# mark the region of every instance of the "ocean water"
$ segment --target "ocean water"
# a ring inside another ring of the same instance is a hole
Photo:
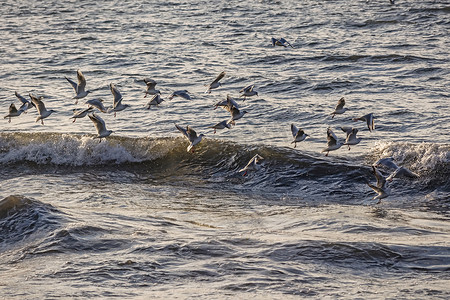
[[[40,125],[34,108],[21,116],[0,121],[0,299],[108,298],[125,299],[169,298],[233,299],[449,299],[450,270],[450,57],[450,4],[446,1],[326,1],[90,1],[6,1],[1,4],[0,83],[0,111],[5,116],[11,103],[19,104],[13,93],[42,95],[47,108],[57,110]],[[116,84],[129,107],[116,115],[99,113],[113,133],[99,142],[92,122],[87,117],[71,123],[72,109],[86,107],[84,101],[101,97],[107,106],[113,105],[109,84]],[[393,157],[397,163],[420,175],[417,179],[395,179],[390,185],[392,194],[378,203],[367,184],[376,182],[370,164],[383,157]],[[325,157],[326,131],[329,126],[342,141],[345,137],[339,126],[355,126],[362,141],[349,150],[344,146]],[[248,113],[231,129],[214,131],[207,127],[229,118],[229,113],[213,106],[230,94]],[[85,74],[90,94],[75,105],[74,93],[65,76],[75,80],[77,68]],[[186,151],[188,142],[173,125],[189,126],[206,135],[193,154]],[[146,111],[145,76],[156,80],[164,102]],[[244,176],[239,172],[256,153],[264,157],[261,168]],[[303,128],[310,136],[293,148],[290,124]],[[204,87],[222,71],[227,72],[221,87],[207,94]],[[348,111],[331,119],[330,115],[340,97],[345,97]],[[239,90],[253,83],[259,95],[245,100],[239,98]],[[375,130],[370,132],[364,122],[351,121],[368,113],[375,115]],[[271,37],[285,37],[295,48],[272,47]],[[174,90],[188,89],[193,99],[168,98]]]

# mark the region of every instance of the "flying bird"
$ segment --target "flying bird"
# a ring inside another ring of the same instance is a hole
[[[191,98],[188,91],[186,90],[180,90],[173,92],[169,97],[168,99],[170,100],[174,98],[175,97],[179,97],[183,98],[187,100],[191,100]]]
[[[89,104],[88,105],[98,109],[100,111],[104,113],[108,112],[106,111],[108,110],[104,107],[103,102],[105,100],[101,99],[92,99],[87,101],[86,100],[85,104]]]
[[[327,147],[322,150],[322,152],[326,152],[328,153],[324,156],[328,156],[329,152],[332,151],[339,149],[342,145],[342,143],[338,142],[338,140],[336,136],[330,128],[328,128],[327,131]]]
[[[247,164],[244,168],[240,169],[239,172],[243,172],[245,173],[241,176],[246,176],[248,173],[248,171],[255,171],[260,169],[261,165],[260,166],[260,161],[264,159],[263,157],[258,154],[256,154]]]
[[[369,183],[367,183],[369,187],[371,187],[377,194],[378,195],[373,198],[373,200],[379,200],[376,204],[380,203],[381,199],[388,197],[390,194],[390,189],[387,182],[385,178],[378,169],[374,166],[372,166],[373,171],[377,181],[376,185],[373,185]]]
[[[99,116],[95,115],[95,113],[93,113],[88,115],[91,120],[94,124],[95,127],[97,131],[97,136],[94,138],[99,138],[101,142],[101,138],[105,138],[109,136],[113,131],[111,130],[107,130],[106,127],[104,120]]]
[[[54,112],[56,112],[57,111],[50,109],[51,110],[47,110],[42,100],[40,99],[44,98],[42,96],[38,98],[37,98],[31,94],[29,94],[30,97],[32,102],[36,107],[39,115],[36,120],[37,123],[40,119],[42,125],[44,125],[44,124],[43,120],[49,116]]]
[[[402,166],[398,166],[394,161],[395,160],[391,157],[386,157],[388,158],[383,158],[378,160],[378,161],[373,164],[374,167],[385,167],[394,171],[385,179],[390,182],[395,178],[404,177],[413,178],[417,178],[420,176],[419,175],[411,171],[407,168]]]
[[[230,122],[229,124],[228,120],[223,120],[225,121],[222,121],[212,126],[208,127],[209,128],[213,128],[214,130],[214,134],[215,134],[217,129],[222,129],[226,128],[230,129],[231,127]]]
[[[339,99],[334,111],[331,114],[333,119],[336,114],[343,114],[346,110],[347,112],[348,108],[344,108],[345,102],[345,101],[344,97],[343,97]]]
[[[361,140],[361,138],[358,138],[356,135],[358,131],[358,129],[350,127],[341,127],[341,130],[345,132],[346,134],[346,139],[343,145],[347,145],[348,146],[348,150],[350,150],[350,145],[357,145]]]
[[[289,47],[294,48],[287,40],[283,38],[277,39],[272,37],[271,42],[272,40],[272,45],[275,46],[281,46],[287,48],[285,47],[291,46]]]
[[[374,124],[374,120],[373,113],[370,113],[368,114],[358,118],[353,118],[353,121],[359,121],[357,120],[364,121],[365,121],[368,127],[369,131],[373,131],[375,128]]]
[[[9,119],[8,122],[9,123],[11,122],[11,118],[14,117],[20,116],[23,111],[24,110],[17,110],[15,105],[13,104],[15,103],[11,103],[9,107],[9,111],[8,115],[5,116],[4,119]]]
[[[194,147],[201,142],[202,138],[203,138],[204,134],[197,135],[197,133],[189,126],[185,127],[187,128],[185,129],[180,126],[176,124],[175,123],[176,128],[187,138],[190,143],[188,147],[187,148],[187,152],[190,152],[192,149],[192,153],[194,153],[195,149]]]
[[[146,109],[150,109],[152,105],[153,106],[156,106],[163,102],[164,101],[161,97],[160,94],[154,94],[147,104],[145,106]]]
[[[214,110],[218,108],[216,107],[221,107],[227,110],[228,111],[230,111],[233,106],[239,109],[240,107],[236,101],[231,97],[228,95],[227,94],[227,99],[225,100],[220,101],[215,104]]]
[[[114,111],[114,117],[116,117],[116,112],[121,111],[125,109],[130,106],[127,104],[122,104],[123,97],[122,96],[120,92],[112,82],[110,85],[110,89],[113,96],[114,97],[113,102],[113,107],[108,109],[108,113]]]
[[[17,92],[15,92],[15,95],[19,100],[22,104],[19,109],[20,110],[21,110],[25,113],[27,113],[27,110],[35,106],[34,104],[26,99]]]
[[[157,82],[152,79],[148,78],[144,78],[144,80],[143,80],[146,84],[146,90],[144,98],[146,98],[148,94],[153,95],[160,94],[160,91],[155,89],[155,87],[157,84]]]
[[[224,71],[222,71],[215,79],[214,81],[207,85],[206,86],[208,87],[205,93],[211,93],[211,90],[214,89],[215,89],[221,86],[221,83],[219,81],[225,76],[226,72]]]
[[[73,98],[73,99],[77,99],[76,100],[75,104],[77,104],[79,99],[86,97],[91,91],[87,90],[88,91],[85,90],[86,86],[86,80],[84,76],[80,70],[77,70],[77,74],[78,84],[67,77],[65,77],[67,81],[71,84],[76,94]]]
[[[305,140],[306,137],[309,136],[309,135],[304,132],[303,129],[299,128],[298,128],[293,124],[291,124],[291,131],[294,139],[291,143],[291,144],[294,143],[294,148],[296,148],[296,143]]]
[[[233,106],[229,110],[231,114],[231,117],[227,122],[233,125],[235,125],[235,121],[236,121],[242,118],[248,112],[244,110],[245,111],[241,111],[237,108]]]
[[[250,97],[256,95],[258,95],[258,92],[254,91],[254,84],[252,85],[250,85],[240,90],[241,96],[239,97],[244,97],[244,100],[246,100],[246,97]]]
[[[73,123],[75,122],[77,118],[82,118],[84,117],[94,109],[95,108],[91,106],[85,109],[73,109],[73,116],[72,115],[71,119],[73,118]]]

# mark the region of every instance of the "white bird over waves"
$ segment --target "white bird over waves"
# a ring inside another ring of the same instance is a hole
[[[393,172],[388,176],[386,180],[391,182],[394,178],[403,177],[413,178],[417,178],[420,176],[419,175],[402,166],[398,166],[394,161],[395,160],[391,157],[386,157],[388,158],[383,158],[374,163],[373,166],[377,167],[381,167],[383,166],[393,170]]]
[[[223,120],[225,121],[222,121],[212,126],[207,127],[209,128],[213,128],[214,130],[214,134],[215,134],[217,129],[222,129],[226,128],[230,129],[231,127],[230,123],[228,123],[228,120]]]
[[[322,150],[322,152],[326,152],[328,153],[324,156],[328,156],[329,152],[332,151],[339,149],[342,145],[342,143],[338,142],[338,140],[336,136],[330,128],[328,128],[327,131],[327,147]]]
[[[95,108],[91,106],[85,109],[73,109],[73,116],[72,115],[71,119],[73,118],[73,123],[75,122],[77,118],[82,118],[84,117],[94,109]]]
[[[91,91],[87,90],[88,91],[85,90],[86,86],[86,80],[84,76],[80,70],[77,70],[77,74],[78,84],[67,77],[65,77],[67,81],[71,84],[76,93],[75,97],[72,98],[76,100],[75,104],[77,104],[79,99],[86,97]]]
[[[254,86],[256,85],[252,84],[254,85],[250,85],[240,90],[240,93],[243,94],[239,97],[244,97],[244,100],[246,100],[246,97],[250,97],[256,95],[258,95],[258,92],[254,91]]]
[[[378,169],[374,166],[372,166],[373,171],[377,181],[376,186],[369,183],[367,183],[369,187],[371,187],[377,194],[378,195],[373,198],[373,200],[379,200],[376,204],[380,203],[381,199],[385,198],[389,196],[391,191],[385,178]]]
[[[362,139],[357,137],[356,135],[358,131],[358,129],[350,127],[341,127],[341,130],[345,132],[347,136],[345,142],[342,144],[348,146],[348,150],[350,150],[350,145],[357,145]]]
[[[54,112],[57,112],[54,110],[47,110],[42,100],[40,99],[44,98],[42,96],[38,98],[34,96],[31,94],[29,94],[30,97],[32,102],[36,107],[39,115],[36,120],[37,123],[40,119],[42,125],[44,125],[44,124],[43,120],[49,116]]]
[[[104,113],[108,112],[107,111],[103,104],[104,99],[92,99],[85,102],[85,104],[87,104],[93,107],[98,109],[100,111]]]
[[[36,105],[26,99],[17,92],[15,92],[15,95],[19,100],[22,104],[19,109],[20,110],[21,110],[25,113],[27,113],[27,110]]]
[[[15,103],[11,103],[11,105],[9,107],[9,111],[8,115],[5,116],[4,119],[9,119],[8,123],[12,122],[11,121],[11,118],[14,117],[20,116],[23,111],[24,110],[17,110],[15,105],[13,104]]]
[[[163,102],[164,101],[161,97],[160,94],[156,94],[152,96],[152,97],[149,101],[145,106],[146,109],[150,109],[152,105],[153,106],[156,106]]]
[[[148,78],[144,78],[144,80],[143,80],[146,84],[146,89],[144,98],[146,98],[148,94],[153,95],[160,94],[160,91],[155,89],[157,82],[152,79]]]
[[[190,152],[192,149],[192,153],[194,153],[195,149],[194,147],[201,142],[202,138],[203,138],[204,134],[197,135],[197,133],[189,126],[186,127],[186,129],[183,128],[176,124],[175,123],[176,128],[187,138],[190,143],[188,147],[187,148],[187,152]]]
[[[223,70],[215,79],[214,81],[207,85],[206,86],[208,87],[205,93],[211,93],[211,90],[214,89],[215,89],[221,86],[221,83],[219,82],[226,74],[225,70],[224,72]]]
[[[299,128],[298,128],[293,124],[291,124],[291,131],[294,139],[291,143],[291,144],[294,143],[294,148],[296,148],[296,143],[305,140],[306,137],[309,136],[309,135],[304,132],[303,129]]]
[[[345,98],[343,97],[339,99],[334,111],[329,115],[333,115],[332,116],[333,119],[336,114],[342,114],[348,110],[348,108],[344,108],[345,102]]]
[[[227,122],[233,125],[235,125],[235,121],[236,121],[242,118],[248,112],[244,110],[245,111],[241,111],[237,108],[233,106],[230,110],[231,116],[231,117]]]
[[[173,92],[169,97],[168,99],[170,100],[174,98],[175,97],[179,97],[183,98],[187,100],[191,100],[191,98],[188,91],[186,90],[180,90]]]
[[[281,46],[285,47],[290,46],[292,48],[294,48],[287,40],[283,38],[277,39],[272,37],[271,42],[272,40],[272,45],[275,46]]]
[[[227,99],[225,100],[220,101],[215,104],[215,106],[214,110],[218,108],[216,107],[220,107],[219,106],[225,109],[230,112],[230,111],[233,106],[239,109],[240,107],[238,104],[231,96],[227,95]]]
[[[374,124],[374,120],[373,113],[369,113],[371,114],[368,114],[358,118],[353,118],[353,121],[359,121],[357,120],[364,121],[365,121],[368,127],[369,131],[373,131],[375,128]]]
[[[245,173],[241,176],[246,176],[249,170],[250,171],[255,171],[260,169],[261,165],[260,166],[260,161],[264,159],[263,157],[258,154],[256,154],[256,155],[252,157],[245,167],[239,170],[238,172],[243,172]]]
[[[130,106],[127,104],[122,104],[123,97],[122,96],[120,92],[112,82],[110,85],[110,89],[113,96],[114,97],[113,102],[113,107],[108,109],[108,111],[106,112],[110,113],[114,111],[114,117],[116,117],[116,112],[121,111],[125,109]]]
[[[101,142],[101,138],[104,138],[109,136],[113,131],[111,130],[107,130],[106,127],[104,120],[100,117],[93,113],[88,115],[91,120],[94,124],[95,127],[97,131],[97,136],[94,138],[99,138]]]

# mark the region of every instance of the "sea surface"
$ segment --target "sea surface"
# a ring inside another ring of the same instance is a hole
[[[0,4],[0,114],[6,116],[10,103],[21,106],[14,94],[42,96],[47,108],[57,110],[40,125],[35,108],[11,120],[0,118],[0,299],[450,299],[450,4],[447,0],[397,1],[380,0],[228,1],[23,1],[5,0]],[[87,107],[85,101],[101,97],[107,107],[113,104],[109,84],[114,83],[130,107],[115,114],[99,113],[113,133],[105,139],[95,139],[96,131],[88,117],[72,122],[72,109]],[[397,178],[390,184],[392,194],[377,204],[376,193],[366,183],[376,183],[371,164],[383,157],[393,157],[398,164],[420,175],[417,179]],[[339,126],[354,126],[363,141],[349,149],[345,146],[324,156],[329,126],[343,143],[345,136]],[[232,96],[247,113],[233,128],[214,131],[208,127],[231,117],[227,111],[213,106],[228,97]],[[185,151],[189,143],[173,124],[188,126],[206,135],[193,154]],[[85,76],[90,94],[75,105],[74,92],[65,77],[75,80],[78,68]],[[144,108],[150,97],[144,98],[146,76],[155,80],[164,100],[158,107]],[[259,169],[242,176],[240,171],[256,153],[264,157]],[[290,124],[303,128],[310,137],[293,147]],[[375,130],[371,133],[364,122],[351,120],[369,113],[375,115]],[[208,94],[205,86],[224,70],[222,86]],[[348,111],[332,118],[331,114],[341,96],[345,98]],[[242,100],[238,91],[253,83],[258,95]],[[286,38],[295,48],[272,46],[271,38]],[[168,97],[175,90],[188,90],[193,100]]]

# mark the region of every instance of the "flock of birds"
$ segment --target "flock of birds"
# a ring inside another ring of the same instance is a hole
[[[95,126],[97,133],[96,138],[102,139],[108,137],[113,131],[106,128],[105,121],[95,112],[110,113],[116,113],[125,109],[130,105],[122,103],[123,96],[113,83],[109,85],[113,98],[113,106],[106,108],[103,103],[103,99],[92,99],[85,102],[89,107],[82,109],[73,109],[73,121],[88,116]],[[390,189],[388,183],[397,177],[406,177],[417,178],[418,175],[403,167],[397,166],[392,158],[384,158],[373,164],[372,168],[377,181],[376,185],[368,184],[377,194],[373,199],[380,200],[390,195]],[[9,108],[9,114],[3,117],[11,122],[11,118],[20,116],[34,106],[39,114],[35,122],[41,121],[44,125],[44,119],[48,118],[55,110],[48,110],[40,97],[29,94],[31,102],[16,92],[14,93],[22,104],[18,110],[13,102]],[[329,126],[327,130],[327,145],[321,152],[326,152],[325,156],[345,145],[349,148],[360,143],[361,138],[357,137],[358,128],[347,127],[339,127],[346,135],[345,142],[341,143]],[[242,118],[248,112],[240,109],[240,105],[228,95],[227,99],[217,102],[214,109],[220,107],[230,112],[230,118],[208,127],[214,129],[214,133],[218,130],[227,128],[229,129],[236,125],[236,121]],[[146,85],[145,97],[152,95],[145,108],[149,109],[162,103],[161,92],[156,89],[157,82],[149,78],[143,78]],[[175,123],[175,126],[189,142],[187,152],[195,152],[195,148],[202,140],[204,134],[199,134],[189,125],[184,128]],[[77,82],[65,77],[75,92],[75,103],[89,95],[90,91],[86,89],[86,80],[81,71],[77,69]],[[309,135],[302,129],[291,123],[292,143],[296,149],[297,143],[304,141]],[[243,176],[247,175],[248,171],[259,170],[261,162],[264,158],[257,153],[240,172],[244,172]],[[210,83],[206,85],[206,93],[210,93],[214,89],[221,87],[221,81],[226,75],[224,70]],[[364,121],[371,133],[375,129],[373,112],[352,120],[356,121]],[[334,111],[330,113],[331,118],[344,113],[348,110],[345,106],[345,100],[343,96],[338,101]],[[250,85],[240,90],[240,97],[245,101],[246,97],[258,96],[258,92],[254,90],[255,85]],[[172,93],[168,98],[180,97],[186,100],[192,100],[188,90],[179,90]],[[290,43],[283,38],[277,39],[272,37],[272,46],[293,47]],[[380,172],[378,168],[386,168],[394,170],[387,178]]]

